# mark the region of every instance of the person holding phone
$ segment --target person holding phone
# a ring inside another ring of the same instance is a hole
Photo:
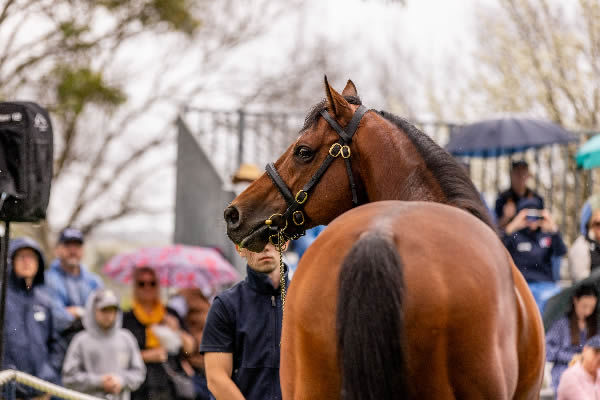
[[[511,185],[509,189],[499,194],[495,204],[495,209],[496,219],[499,229],[505,229],[510,222],[511,222],[518,212],[517,208],[520,201],[524,199],[535,199],[541,204],[541,208],[544,208],[544,200],[538,193],[527,187],[527,183],[531,175],[528,167],[528,163],[524,160],[515,160],[511,162],[510,179]]]
[[[561,235],[556,224],[547,210],[543,209],[542,203],[537,198],[526,198],[519,201],[516,214],[512,221],[506,226],[502,236],[503,242],[513,258],[516,265],[526,279],[541,311],[546,300],[559,291],[560,287],[555,283],[552,265],[554,259],[558,259],[566,254],[567,250]]]

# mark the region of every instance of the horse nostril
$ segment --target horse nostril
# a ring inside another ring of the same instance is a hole
[[[238,209],[234,206],[230,206],[225,209],[224,214],[224,218],[227,224],[228,229],[233,229],[239,226],[240,220],[240,215]]]

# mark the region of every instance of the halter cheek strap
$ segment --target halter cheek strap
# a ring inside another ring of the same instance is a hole
[[[269,163],[265,168],[267,173],[284,198],[288,206],[283,215],[276,214],[264,222],[268,225],[272,225],[274,216],[280,216],[285,222],[285,228],[273,228],[282,232],[286,239],[295,239],[303,235],[304,232],[293,235],[285,234],[285,231],[288,225],[288,219],[291,217],[292,222],[297,226],[303,226],[305,221],[305,217],[302,210],[308,198],[309,193],[319,181],[327,169],[336,158],[340,156],[344,159],[352,193],[352,199],[353,207],[358,206],[358,199],[355,180],[353,176],[350,159],[351,155],[351,151],[349,146],[361,120],[368,109],[361,105],[357,109],[345,129],[341,127],[335,119],[325,110],[321,111],[321,114],[328,123],[339,135],[340,139],[330,147],[328,154],[319,168],[301,190],[294,196],[277,171],[273,163]]]

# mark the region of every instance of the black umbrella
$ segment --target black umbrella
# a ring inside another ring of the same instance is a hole
[[[581,285],[590,284],[596,285],[597,288],[600,289],[600,269],[597,269],[591,273],[590,276],[577,282],[573,285],[563,290],[546,301],[544,308],[543,317],[544,327],[546,331],[551,327],[554,322],[565,315],[571,307],[573,294]]]
[[[487,120],[455,128],[446,147],[449,152],[456,156],[483,157],[495,157],[523,151],[532,148],[536,148],[553,144],[564,144],[579,140],[576,136],[557,125],[551,122],[529,119],[506,118],[502,119]]]

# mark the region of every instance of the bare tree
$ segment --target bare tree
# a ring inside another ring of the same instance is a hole
[[[566,3],[543,0],[499,0],[500,9],[484,8],[480,10],[476,59],[478,74],[471,84],[471,88],[482,95],[488,109],[510,112],[526,112],[545,117],[569,128],[589,130],[599,128],[600,105],[600,7],[598,0],[580,0],[566,9]]]
[[[48,222],[37,232],[47,247],[54,231],[66,225],[78,226],[87,233],[105,224],[137,214],[151,215],[165,211],[153,204],[144,182],[165,179],[159,174],[172,167],[173,129],[171,124],[178,109],[194,96],[199,94],[236,49],[258,37],[286,8],[265,0],[241,1],[175,0],[163,1],[143,0],[123,1],[109,0],[94,1],[84,0],[7,0],[0,8],[0,98],[10,100],[22,97],[33,99],[50,109],[55,127],[56,139],[53,187]]]

